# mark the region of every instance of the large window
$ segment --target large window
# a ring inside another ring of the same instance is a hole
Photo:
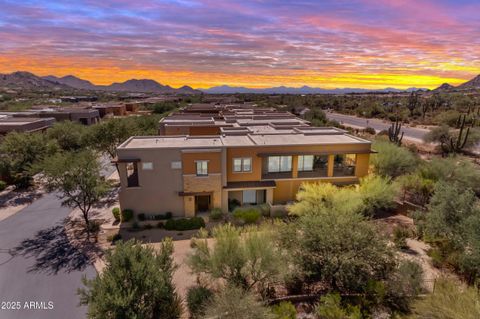
[[[312,171],[313,169],[314,160],[314,156],[312,155],[300,155],[302,156],[298,156],[298,171]]]
[[[233,171],[236,172],[251,172],[252,168],[252,159],[250,158],[234,158],[233,161]]]
[[[255,204],[257,203],[256,192],[257,194],[256,190],[243,190],[243,204]]]
[[[127,186],[128,187],[138,187],[139,185],[138,174],[138,170],[137,163],[135,162],[130,162],[126,164]]]
[[[200,160],[195,162],[196,166],[196,175],[199,176],[207,176],[208,174],[208,161],[204,160]]]
[[[268,159],[268,173],[285,172],[290,172],[292,169],[292,156],[270,156]]]
[[[355,172],[356,154],[337,154],[334,158],[334,176],[354,176]]]

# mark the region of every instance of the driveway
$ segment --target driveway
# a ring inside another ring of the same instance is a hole
[[[0,319],[85,319],[86,307],[78,307],[79,298],[76,294],[76,289],[82,286],[81,279],[83,274],[92,279],[96,274],[95,270],[84,255],[70,245],[65,234],[63,222],[70,212],[70,208],[62,207],[60,202],[54,194],[47,194],[19,212],[0,222],[0,303]],[[20,310],[1,309],[10,306],[3,302],[20,302]]]
[[[382,120],[372,118],[368,119],[354,116],[335,113],[329,112],[325,112],[328,119],[336,121],[346,126],[350,126],[356,128],[362,128],[371,127],[375,129],[377,133],[383,130],[387,130],[392,125],[388,122],[385,122]],[[412,139],[420,141],[423,141],[424,136],[429,132],[427,129],[415,128],[406,126],[402,126],[401,132],[404,132],[404,137],[408,139]]]

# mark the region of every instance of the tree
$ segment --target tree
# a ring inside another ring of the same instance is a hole
[[[31,184],[33,175],[38,172],[36,165],[46,157],[53,154],[58,151],[58,145],[54,142],[48,141],[44,134],[28,133],[22,133],[12,132],[5,137],[0,145],[0,160],[8,179],[9,177],[16,185],[21,188],[27,187]]]
[[[211,302],[206,307],[206,313],[203,318],[208,319],[214,318],[221,319],[272,319],[274,318],[268,308],[263,305],[260,301],[258,301],[252,293],[235,286],[227,286],[214,296]]]
[[[381,176],[388,176],[394,178],[414,171],[418,162],[416,157],[408,150],[388,142],[380,140],[376,140],[373,144],[373,148],[379,153],[373,155],[371,161],[374,167],[374,171]]]
[[[79,289],[80,303],[88,306],[87,318],[92,319],[116,319],[121,318],[144,319],[172,319],[179,318],[181,314],[180,300],[176,293],[172,278],[175,268],[172,257],[173,244],[170,238],[161,242],[158,252],[149,246],[143,247],[141,243],[133,240],[126,242],[118,242],[115,249],[107,252],[106,259],[106,267],[103,272],[90,281],[84,277],[83,281],[85,288]]]
[[[86,227],[88,236],[89,236],[91,227],[90,220],[90,215],[93,205],[99,201],[108,189],[108,185],[100,173],[100,167],[96,158],[95,154],[90,151],[83,151],[76,153],[58,153],[51,157],[45,159],[41,166],[45,177],[47,188],[52,191],[54,190],[59,192],[58,197],[63,200],[62,204],[72,208],[77,208],[81,211]]]
[[[213,238],[214,242],[213,247],[209,246],[206,231],[200,231],[197,238],[191,239],[194,249],[187,262],[193,272],[199,274],[203,273],[208,275],[214,279],[223,279],[229,284],[237,286],[247,290],[254,288],[258,288],[261,293],[265,293],[270,284],[278,280],[285,263],[282,259],[281,251],[274,241],[274,235],[271,230],[265,229],[247,228],[243,230],[228,224],[223,226],[216,227],[213,231]]]
[[[53,125],[53,127],[49,128],[46,133],[48,139],[55,140],[59,146],[62,150],[69,151],[80,150],[85,146],[86,142],[85,136],[87,132],[87,128],[83,125],[69,121],[65,121],[63,122],[58,122]]]
[[[101,152],[107,153],[111,158],[114,158],[116,154],[116,150],[117,146],[133,135],[135,135],[135,128],[130,125],[130,122],[125,119],[113,119],[106,121],[102,122],[92,127],[90,135],[91,144],[94,148]]]
[[[293,222],[283,227],[281,234],[283,246],[292,254],[291,259],[300,276],[304,277],[307,283],[320,283],[324,286],[334,291],[345,292],[362,292],[370,280],[384,280],[391,271],[395,265],[393,251],[389,247],[386,240],[380,235],[375,226],[368,222],[361,214],[354,212],[338,212],[334,210],[320,210],[304,214]]]
[[[462,284],[451,279],[441,278],[436,281],[434,293],[428,295],[424,298],[418,299],[413,305],[412,315],[407,318],[411,319],[475,319],[480,318],[480,293],[475,287],[462,287]]]

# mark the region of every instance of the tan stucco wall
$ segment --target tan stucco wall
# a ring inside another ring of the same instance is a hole
[[[142,161],[138,163],[139,187],[128,188],[126,178],[126,163],[119,163],[121,188],[119,196],[121,209],[129,208],[134,210],[135,214],[141,213],[154,214],[164,213],[170,210],[176,216],[183,216],[184,212],[184,199],[177,193],[183,190],[183,186],[182,173],[181,169],[171,169],[171,161],[181,161],[181,155],[179,150],[171,149],[165,149],[159,150],[152,149],[150,150],[122,150],[118,152],[118,158],[138,158]],[[142,170],[142,162],[153,162],[153,170]]]
[[[190,193],[211,193],[211,200],[212,208],[222,208],[222,183],[221,174],[210,174],[207,176],[185,175],[183,176],[184,192]],[[192,213],[190,205],[188,208],[188,214]],[[195,204],[192,209],[195,210]]]

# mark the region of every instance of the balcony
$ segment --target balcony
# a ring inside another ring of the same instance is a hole
[[[313,170],[307,171],[298,171],[298,178],[317,178],[328,177],[328,168],[326,167],[322,167],[324,168],[318,167],[320,168],[314,168]]]
[[[355,166],[353,165],[345,165],[343,166],[335,166],[333,170],[333,175],[334,177],[338,177],[355,176]]]
[[[262,179],[270,180],[277,179],[285,179],[292,178],[293,176],[292,171],[287,171],[289,172],[263,172],[262,175]]]

